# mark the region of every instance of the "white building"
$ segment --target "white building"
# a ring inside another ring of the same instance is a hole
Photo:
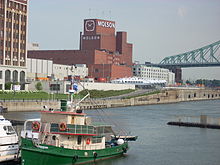
[[[49,60],[37,59],[28,58],[27,61],[27,79],[30,81],[37,79],[41,79],[43,80],[48,78],[49,77],[50,77],[57,80],[63,80],[69,76],[69,75],[73,76],[77,76],[81,78],[83,78],[86,76],[88,76],[88,69],[85,64],[81,64],[71,65],[73,66],[68,65],[54,64],[53,61]]]
[[[28,5],[29,1],[25,0],[0,0],[0,90],[10,89],[11,83],[16,84],[20,84],[22,90],[25,90],[26,82],[25,83],[26,75],[26,64],[27,52],[26,45],[27,39],[28,9]]]
[[[169,71],[169,70],[164,68],[154,67],[138,64],[137,64],[133,66],[133,76],[134,76],[149,80],[165,80],[167,85],[174,84],[175,82],[175,75],[174,73]]]
[[[78,84],[78,92],[79,92],[85,89],[90,90],[101,90],[105,91],[110,90],[122,90],[131,89],[135,89],[135,85],[133,84],[120,84],[106,83],[102,83],[92,82],[94,83],[88,82],[80,82],[82,83]],[[42,86],[43,90],[44,91],[50,93],[56,94],[57,93],[69,94],[70,85],[70,81],[41,81]],[[36,84],[40,81],[34,81],[29,84],[29,90],[36,90]]]
[[[28,43],[27,45],[27,49],[30,50],[40,50],[40,47],[38,43]]]
[[[77,76],[81,78],[83,78],[87,76],[88,76],[88,67],[87,69],[86,64],[76,64],[71,66],[69,65],[53,64],[53,74],[56,79],[62,80],[65,78],[63,77],[68,77],[68,75]]]

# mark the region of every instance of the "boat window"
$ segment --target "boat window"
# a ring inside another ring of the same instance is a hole
[[[95,143],[101,143],[102,141],[102,137],[93,137],[92,140],[93,145]]]
[[[12,126],[5,126],[3,127],[6,132],[7,135],[15,134],[15,132]]]
[[[78,136],[77,140],[77,144],[80,145],[82,141],[82,136]]]

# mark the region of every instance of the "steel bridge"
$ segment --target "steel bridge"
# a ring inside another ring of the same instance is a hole
[[[218,41],[216,42],[211,44],[195,50],[180,54],[179,55],[171,56],[164,58],[159,64],[153,65],[156,66],[166,68],[172,70],[175,74],[175,81],[177,82],[181,82],[182,80],[182,72],[181,68],[194,67],[207,67],[220,66],[220,41]]]
[[[164,58],[159,64],[157,64],[158,66],[167,68],[174,67],[181,67],[179,68],[188,67],[203,67],[220,66],[220,41],[218,41],[216,42],[198,49],[181,54]]]

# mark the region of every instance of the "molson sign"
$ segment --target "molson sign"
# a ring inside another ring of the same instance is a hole
[[[101,20],[98,20],[97,23],[98,26],[101,26],[107,28],[115,28],[115,23]]]
[[[84,34],[93,34],[95,35],[97,33],[109,33],[113,34],[115,31],[115,23],[116,22],[112,21],[97,19],[89,19],[87,20],[88,19],[84,20]]]

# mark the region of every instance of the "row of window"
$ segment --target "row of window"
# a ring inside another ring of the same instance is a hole
[[[10,49],[8,50],[10,50],[12,42],[10,41],[6,41],[6,47]],[[13,48],[17,48],[18,50],[19,46],[19,43],[17,42],[13,42]],[[26,46],[26,44],[22,43],[20,43],[20,49],[21,49],[25,50]],[[2,39],[0,45],[3,46],[3,41]]]
[[[142,71],[149,71],[153,72],[151,71],[156,72],[168,72],[168,70],[160,69],[156,69],[150,68],[152,69],[143,68],[133,68],[134,71],[137,69],[137,70]]]
[[[154,76],[147,76],[141,75],[137,77],[149,78],[162,79],[167,79],[168,77]]]
[[[17,10],[25,12],[27,11],[27,6],[21,4],[11,1],[9,1],[7,5],[9,8],[17,9]],[[0,1],[4,1],[2,0],[0,0]]]
[[[9,29],[9,31],[12,27],[12,22],[8,22],[7,20],[6,25],[7,29]],[[15,30],[19,30],[19,24],[17,23],[13,23],[13,27]],[[22,31],[26,31],[26,25],[20,25]]]
[[[139,72],[141,71],[137,72],[134,71],[133,73],[144,74],[150,74],[163,75],[167,75],[169,73],[167,72],[163,73],[165,72],[149,72],[151,71],[145,72]]]

